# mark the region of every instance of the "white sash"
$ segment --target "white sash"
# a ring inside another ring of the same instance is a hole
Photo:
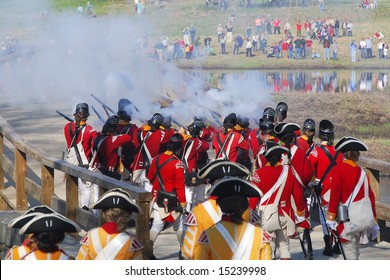
[[[217,223],[216,228],[218,231],[223,237],[227,243],[230,249],[233,253],[232,260],[249,260],[252,247],[253,246],[248,246],[253,243],[253,241],[255,230],[255,226],[251,225],[252,224],[246,223],[245,229],[242,229],[245,231],[244,234],[238,244],[234,241],[232,237],[222,223]]]
[[[222,213],[219,207],[218,206],[218,211],[217,213],[209,200],[208,200],[203,203],[202,204],[208,214],[212,220],[214,224],[218,223],[221,219],[222,215]]]
[[[91,235],[96,252],[98,252],[97,256],[96,256],[95,260],[114,260],[119,251],[123,248],[123,246],[130,238],[127,233],[121,232],[123,233],[120,233],[114,238],[103,248],[102,248],[97,230],[96,230],[91,233]]]
[[[262,202],[267,201],[275,191],[279,190],[278,189],[287,178],[288,172],[288,166],[284,164],[283,169],[278,179],[272,188],[266,193],[264,195],[261,199],[260,204],[261,206],[262,204]]]

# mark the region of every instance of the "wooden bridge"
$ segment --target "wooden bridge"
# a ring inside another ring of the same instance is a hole
[[[29,200],[33,199],[39,203],[47,205],[76,222],[85,230],[98,226],[102,217],[97,217],[91,213],[78,207],[78,189],[77,184],[78,178],[98,184],[101,192],[118,187],[127,190],[143,210],[143,214],[136,217],[135,235],[144,245],[144,258],[148,259],[153,253],[153,246],[149,238],[149,212],[151,197],[150,193],[128,183],[122,182],[71,164],[59,159],[47,155],[44,151],[22,139],[4,119],[0,116],[0,211],[27,210],[29,206]],[[378,238],[390,240],[390,206],[380,202],[380,180],[382,173],[390,174],[390,163],[372,159],[362,158],[360,164],[368,168],[379,182],[378,184],[374,184],[373,190],[376,196],[377,213],[382,236]],[[65,177],[65,188],[58,188],[57,182],[63,182]],[[74,236],[78,240],[82,236]]]

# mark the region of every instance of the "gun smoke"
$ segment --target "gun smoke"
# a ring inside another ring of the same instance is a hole
[[[130,107],[134,120],[141,122],[150,118],[153,113],[160,112],[164,115],[169,115],[187,126],[194,117],[202,117],[214,123],[210,111],[218,112],[222,117],[233,112],[253,120],[258,120],[264,108],[270,105],[269,88],[257,77],[247,76],[241,80],[226,80],[223,90],[211,89],[205,90],[205,81],[180,70],[173,63],[160,63],[146,57],[137,50],[136,40],[146,34],[158,34],[165,35],[163,31],[143,20],[142,16],[134,17],[123,15],[91,17],[77,14],[76,10],[57,12],[53,11],[45,1],[21,1],[1,0],[0,7],[3,24],[0,35],[12,34],[17,36],[21,45],[25,44],[33,54],[16,59],[0,63],[0,71],[2,78],[0,82],[0,91],[10,106],[28,107],[33,104],[41,107],[45,114],[55,115],[57,109],[66,114],[72,116],[76,103],[85,102],[102,111],[100,115],[105,115],[101,106],[91,96],[91,92],[116,111],[119,98],[128,98],[139,110]],[[161,98],[171,105],[162,109],[160,104]],[[100,123],[91,109],[91,120],[96,119],[96,124]],[[152,48],[156,42],[151,38],[149,44]]]

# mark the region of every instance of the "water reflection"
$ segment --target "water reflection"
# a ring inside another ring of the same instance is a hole
[[[290,92],[313,93],[324,93],[328,92],[339,93],[389,93],[388,82],[388,70],[380,71],[357,71],[353,70],[317,71],[307,70],[309,71],[260,71],[256,70],[231,72],[231,71],[222,72],[193,70],[191,74],[200,77],[209,83],[223,90],[229,82],[244,82],[248,80],[256,79],[260,82],[264,83],[269,86],[269,90],[273,92]]]

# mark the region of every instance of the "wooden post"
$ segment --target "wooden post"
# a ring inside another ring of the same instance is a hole
[[[73,221],[76,221],[76,210],[78,207],[78,178],[70,175],[66,173],[66,216]]]
[[[41,199],[41,203],[50,207],[51,207],[51,198],[54,194],[54,169],[46,166],[45,165],[41,165],[41,176],[42,188]]]
[[[138,214],[137,217],[136,235],[138,240],[144,245],[143,258],[147,260],[148,259],[153,255],[153,243],[150,239],[149,218],[150,220],[150,201],[137,201],[137,203],[141,208],[142,209],[142,213]]]
[[[26,210],[28,209],[28,205],[27,194],[25,190],[25,181],[27,174],[27,168],[26,153],[22,152],[15,147],[15,152],[14,150],[15,158],[15,178],[14,178],[16,186],[16,208],[19,210]]]
[[[5,187],[4,172],[3,167],[1,161],[0,162],[0,190],[3,190]],[[3,156],[4,154],[4,139],[3,134],[0,133],[0,155]]]

